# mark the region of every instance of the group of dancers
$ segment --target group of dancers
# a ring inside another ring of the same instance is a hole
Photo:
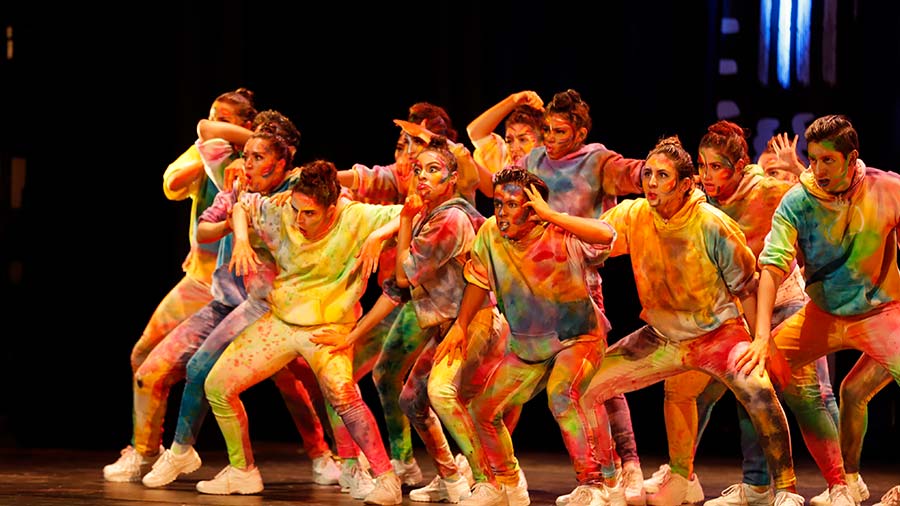
[[[576,487],[556,500],[557,506],[674,506],[705,501],[693,466],[695,450],[715,402],[729,389],[738,401],[744,478],[705,506],[801,506],[784,403],[791,410],[828,487],[809,501],[812,506],[856,506],[870,496],[859,469],[868,400],[891,381],[900,382],[900,272],[897,265],[900,175],[866,166],[860,159],[858,133],[845,115],[826,115],[812,121],[805,131],[808,165],[797,154],[798,136],[776,135],[755,164],[750,158],[745,128],[725,119],[710,125],[695,151],[673,136],[661,138],[642,159],[628,158],[588,138],[592,124],[589,106],[575,89],[556,93],[547,104],[533,91],[516,92],[483,112],[466,127],[474,151],[464,146],[444,108],[425,102],[415,103],[399,126],[394,163],[339,169],[326,159],[295,166],[301,136],[295,125],[277,110],[256,111],[252,92],[243,88],[217,96],[207,118],[198,123],[198,140],[165,170],[163,189],[170,200],[193,199],[185,275],[160,303],[132,351],[134,428],[131,442],[103,472],[107,481],[141,481],[146,487],[162,487],[202,466],[194,444],[210,407],[226,444],[229,464],[212,479],[195,484],[204,494],[255,494],[264,490],[262,476],[254,460],[241,393],[268,378],[274,379],[301,436],[317,484],[333,485],[370,505],[400,505],[406,484],[410,501],[458,503],[467,506],[528,506],[528,483],[515,455],[512,435],[524,404],[544,391],[573,466]],[[640,465],[625,393],[662,381],[669,461],[645,479]],[[645,326],[610,344],[599,266],[618,255],[629,255]],[[864,353],[834,396],[826,356],[844,348]],[[185,381],[172,445],[162,445],[162,429],[170,388]],[[371,372],[387,431],[384,438],[356,383]],[[437,472],[428,483],[413,455],[411,429],[417,432]],[[383,292],[369,308],[360,302],[373,275]],[[900,506],[900,484],[886,493],[877,506]],[[492,202],[492,215],[475,206],[478,191]]]

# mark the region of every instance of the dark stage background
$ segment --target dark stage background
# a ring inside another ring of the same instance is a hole
[[[547,101],[558,91],[577,89],[591,106],[594,126],[589,138],[631,157],[643,157],[659,137],[677,133],[687,147],[696,145],[706,126],[731,109],[736,120],[757,133],[768,118],[781,130],[802,133],[804,118],[838,112],[848,114],[861,132],[861,156],[869,165],[896,171],[900,153],[900,101],[894,73],[900,60],[897,2],[813,2],[809,82],[781,88],[768,67],[759,72],[760,1],[620,2],[448,2],[408,3],[306,2],[295,5],[241,1],[132,4],[102,8],[84,5],[53,6],[13,1],[0,6],[0,17],[15,56],[0,63],[0,117],[3,310],[0,398],[0,444],[21,447],[109,448],[111,457],[128,442],[131,425],[129,352],[157,303],[182,275],[190,203],[166,201],[161,189],[162,172],[196,137],[195,127],[217,94],[243,85],[256,92],[258,109],[278,108],[294,120],[302,132],[299,162],[328,158],[341,167],[390,163],[398,130],[390,120],[405,117],[409,105],[423,99],[446,107],[466,145],[465,125],[478,114],[510,93],[532,88]],[[618,258],[604,267],[604,287],[614,340],[640,326],[628,259]],[[274,386],[266,382],[245,393],[253,439],[295,441],[297,437]],[[898,388],[892,384],[871,401],[865,457],[892,457],[898,451]],[[640,452],[664,453],[661,384],[628,395]],[[565,451],[543,396],[528,404],[515,436],[518,446]],[[739,455],[733,396],[720,400],[699,454]],[[859,353],[847,350],[836,355],[836,381],[846,373]],[[211,418],[198,445],[221,448],[222,439]],[[169,444],[181,385],[172,390],[165,440]],[[379,408],[369,378],[361,385],[375,411]],[[796,433],[796,454],[806,454]]]

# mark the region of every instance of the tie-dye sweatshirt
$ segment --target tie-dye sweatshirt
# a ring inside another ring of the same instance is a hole
[[[630,255],[637,291],[642,307],[641,318],[663,335],[674,340],[688,340],[714,330],[728,320],[741,317],[740,299],[752,293],[758,285],[755,259],[738,224],[723,212],[706,202],[705,194],[695,188],[681,209],[668,220],[664,220],[649,204],[645,198],[625,200],[600,217],[615,228],[618,235],[609,256]]]
[[[755,164],[747,164],[744,169],[742,178],[735,192],[729,198],[720,200],[708,196],[710,203],[723,211],[736,221],[742,230],[753,253],[758,256],[762,250],[766,236],[771,228],[772,217],[783,195],[795,184],[764,175],[763,168]],[[805,303],[806,297],[803,284],[802,275],[799,271],[799,265],[795,265],[790,275],[779,287],[776,297],[775,306],[795,305]]]
[[[575,216],[594,218],[617,203],[617,196],[643,193],[640,183],[640,171],[643,166],[643,160],[626,158],[598,143],[588,144],[558,160],[553,160],[548,157],[544,146],[538,146],[519,162],[519,166],[543,179],[550,189],[548,204],[555,210]]]
[[[213,202],[219,190],[210,174],[223,178],[224,168],[237,157],[232,151],[230,145],[220,139],[215,139],[205,142],[197,141],[186,150],[176,161],[169,165],[163,176],[163,187],[166,197],[171,200],[192,199],[189,230],[189,238],[190,250],[183,264],[183,269],[186,275],[207,285],[211,284],[219,246],[219,241],[207,243],[199,243],[196,238],[196,231],[199,217]],[[169,189],[169,182],[188,160],[196,161],[204,164],[205,176],[196,179],[188,186],[180,191],[174,192]]]
[[[257,266],[257,271],[243,276],[236,276],[229,268],[233,247],[233,235],[229,233],[218,241],[220,245],[216,269],[213,274],[211,292],[216,301],[234,307],[246,300],[248,296],[263,300],[267,299],[277,271],[274,260],[257,235],[251,231],[250,241],[262,264]],[[212,205],[201,214],[199,222],[219,223],[226,220],[237,197],[235,191],[222,191],[217,194]],[[287,179],[268,194],[273,194],[288,190],[292,185],[292,180]]]
[[[355,323],[361,314],[360,300],[367,286],[358,271],[351,273],[351,268],[366,238],[377,229],[399,215],[402,205],[375,205],[343,200],[339,203],[337,217],[324,237],[312,241],[305,238],[295,224],[297,214],[290,205],[274,205],[269,199],[258,194],[245,194],[242,201],[249,207],[250,223],[272,254],[279,269],[270,294],[270,301],[274,314],[283,320],[293,324],[305,326],[335,323]]]
[[[558,347],[560,341],[587,335],[605,337],[605,320],[591,295],[585,276],[586,271],[595,270],[609,255],[609,246],[588,244],[560,227],[545,222],[537,226],[525,237],[515,242],[503,237],[497,226],[495,216],[487,219],[478,232],[464,272],[467,281],[494,293],[497,305],[508,321],[511,332],[511,348],[536,350],[545,345]]]
[[[759,258],[759,267],[772,266],[786,272],[796,258],[803,263],[807,292],[813,302],[824,311],[841,316],[847,316],[863,314],[885,303],[900,300],[900,273],[897,266],[897,228],[900,221],[900,175],[865,166],[859,162],[849,189],[839,196],[827,193],[817,186],[813,172],[808,170],[801,174],[800,183],[785,194],[773,217],[772,227]]]
[[[402,265],[410,283],[411,298],[420,327],[424,328],[450,321],[456,318],[466,283],[462,272],[478,230],[486,219],[472,205],[462,198],[453,198],[441,204],[424,217],[420,214],[413,227],[409,255]]]

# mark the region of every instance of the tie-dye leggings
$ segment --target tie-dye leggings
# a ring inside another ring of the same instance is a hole
[[[245,328],[268,311],[268,305],[263,301],[252,298],[235,307],[212,301],[170,332],[152,351],[135,374],[134,391],[135,419],[135,448],[140,453],[154,453],[159,444],[170,388],[179,381],[185,379],[174,441],[183,445],[193,445],[208,410],[203,384],[209,371],[227,345]],[[305,450],[311,459],[329,453],[322,426],[315,411],[307,389],[319,390],[315,381],[304,384],[286,369],[280,369],[273,377],[303,440]]]
[[[788,489],[796,485],[787,420],[768,375],[745,375],[736,371],[735,362],[750,343],[751,338],[747,330],[739,320],[731,320],[712,332],[688,340],[678,341],[669,340],[648,326],[644,326],[611,346],[584,397],[584,402],[593,405],[613,395],[643,388],[688,370],[701,371],[724,383],[747,410],[756,429],[777,489]],[[598,419],[595,425],[598,438],[597,447],[599,459],[603,465],[602,475],[609,480],[614,474],[609,463],[612,459],[610,436],[602,432],[608,425]],[[688,416],[696,416],[696,409],[688,410]]]
[[[848,463],[848,471],[858,472],[862,440],[866,424],[865,407],[871,397],[892,379],[900,385],[900,302],[887,303],[865,314],[845,317],[833,315],[822,310],[811,302],[777,327],[773,333],[775,343],[793,369],[836,351],[846,349],[855,349],[864,353],[860,360],[843,380],[841,387],[841,444],[843,456]],[[814,427],[827,425],[824,412],[817,421],[809,422],[798,419],[798,423],[809,423]],[[785,389],[785,396],[798,388],[790,383]]]
[[[354,377],[351,352],[331,353],[331,348],[317,345],[310,341],[314,336],[334,333],[347,334],[354,324],[331,324],[312,326],[300,326],[288,324],[270,312],[244,330],[225,350],[210,372],[205,384],[207,398],[225,439],[230,465],[244,469],[254,464],[249,437],[248,417],[240,398],[242,392],[270,376],[299,356],[303,357],[315,373],[326,400],[341,418],[350,435],[368,459],[374,475],[378,476],[392,469],[377,423],[370,409],[364,402]]]
[[[715,404],[727,390],[726,386],[704,373],[691,371],[666,379],[664,386],[664,410],[669,456],[669,465],[674,472],[686,477],[692,474],[696,449]],[[827,357],[823,357],[792,372],[792,382],[803,387],[797,390],[805,397],[799,399],[792,396],[785,400],[796,417],[814,419],[820,411],[827,410],[834,422],[838,424],[838,408],[834,395],[828,368]],[[742,465],[743,483],[758,486],[770,485],[770,479],[765,454],[758,442],[758,438],[748,414],[741,404],[736,403],[743,461]],[[812,435],[801,431],[808,448],[829,484],[842,482],[843,470],[837,451],[836,432],[823,439],[819,434],[828,433],[827,428]],[[799,304],[788,304],[778,307],[773,314],[773,327],[804,306],[801,300]]]

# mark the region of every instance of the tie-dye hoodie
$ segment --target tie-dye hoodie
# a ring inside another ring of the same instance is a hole
[[[759,258],[759,267],[772,266],[787,272],[795,258],[803,263],[807,293],[815,304],[824,311],[841,316],[847,316],[863,314],[885,303],[900,300],[900,273],[897,266],[897,228],[900,221],[900,175],[858,164],[850,188],[840,195],[829,194],[818,187],[813,172],[808,170],[801,174],[800,183],[785,194],[773,217],[772,227]]]
[[[409,279],[412,301],[420,326],[424,328],[451,321],[456,318],[466,283],[462,273],[478,230],[486,219],[465,199],[457,197],[444,202],[414,224],[410,253],[403,263],[403,268]]]
[[[728,320],[741,317],[740,299],[752,293],[757,287],[756,261],[738,224],[724,213],[707,202],[702,190],[694,189],[681,209],[670,220],[664,220],[649,204],[645,198],[625,200],[600,217],[614,227],[618,235],[609,256],[630,255],[637,290],[642,307],[641,318],[663,335],[674,340],[687,340],[714,330]]]
[[[243,194],[242,201],[249,207],[250,223],[272,254],[279,269],[270,294],[270,301],[273,313],[286,322],[297,325],[308,326],[333,323],[355,323],[363,311],[359,302],[367,286],[358,270],[351,273],[351,267],[365,240],[377,229],[399,215],[402,205],[375,205],[343,200],[339,204],[337,217],[325,236],[313,241],[306,239],[295,225],[296,213],[290,205],[275,205],[269,199],[258,194]]]
[[[519,162],[519,166],[543,179],[550,189],[548,203],[552,209],[575,216],[594,218],[617,203],[617,196],[643,193],[640,183],[640,171],[643,166],[643,160],[626,158],[598,143],[588,144],[558,160],[550,160],[543,145],[535,148]]]
[[[747,164],[743,171],[743,176],[735,192],[727,199],[718,200],[712,197],[707,197],[710,203],[723,211],[736,221],[743,232],[754,255],[758,256],[763,249],[765,238],[771,228],[772,217],[783,195],[795,184],[764,175],[763,168],[755,164]],[[802,277],[799,267],[796,263],[790,274],[779,287],[775,303],[775,307],[792,306],[805,303],[806,299]]]

